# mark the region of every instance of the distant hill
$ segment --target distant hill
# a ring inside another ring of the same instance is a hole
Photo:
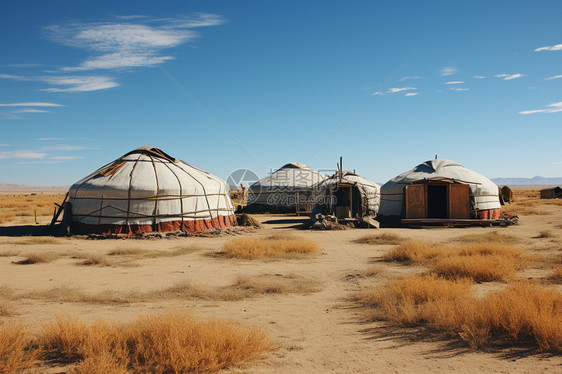
[[[69,186],[33,186],[18,184],[9,184],[0,182],[0,191],[46,191],[44,190],[51,191],[61,191],[68,190]]]
[[[509,186],[520,185],[526,185],[530,186],[534,185],[539,186],[562,186],[562,177],[557,177],[549,178],[538,176],[530,178],[495,178],[491,180],[498,185],[505,185]]]

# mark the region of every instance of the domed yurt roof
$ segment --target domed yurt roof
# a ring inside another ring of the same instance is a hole
[[[71,231],[75,233],[107,233],[128,234],[179,230],[193,232],[216,228],[228,227],[234,224],[234,211],[229,195],[229,188],[225,181],[215,176],[175,158],[156,147],[141,147],[127,153],[121,157],[97,170],[70,187],[69,198],[72,215]]]
[[[249,191],[256,190],[267,190],[290,189],[288,190],[310,189],[315,185],[325,179],[327,179],[325,175],[312,169],[308,166],[297,162],[292,162],[284,165],[279,169],[256,182],[249,187]]]
[[[381,205],[379,214],[385,216],[400,216],[403,205],[403,201],[404,187],[409,184],[422,183],[426,181],[448,181],[454,183],[465,184],[469,185],[471,199],[474,210],[485,210],[498,209],[501,207],[498,194],[498,186],[488,178],[461,165],[452,161],[443,159],[435,159],[421,163],[412,169],[397,176],[386,183],[381,188]]]
[[[328,178],[320,182],[315,188],[321,193],[323,193],[333,187],[343,184],[356,186],[361,190],[364,197],[367,208],[365,214],[372,215],[376,215],[379,210],[380,202],[380,191],[381,187],[377,184],[351,171],[343,170],[340,177],[340,173],[336,172]]]

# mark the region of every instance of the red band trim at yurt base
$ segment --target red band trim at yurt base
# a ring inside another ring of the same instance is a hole
[[[72,234],[97,234],[101,235],[122,234],[128,235],[143,234],[157,232],[183,231],[192,233],[205,231],[210,229],[225,228],[234,226],[236,221],[234,215],[226,216],[221,215],[211,219],[191,220],[182,221],[178,220],[157,223],[155,228],[153,224],[146,224],[142,225],[136,224],[123,225],[105,224],[97,225],[89,224],[85,224],[78,222],[73,222],[71,230]]]
[[[477,219],[489,220],[492,219],[500,219],[501,217],[501,209],[497,208],[496,209],[482,210],[478,211],[477,214]]]

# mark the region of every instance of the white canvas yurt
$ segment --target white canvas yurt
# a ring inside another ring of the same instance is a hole
[[[71,233],[78,234],[94,233],[99,234],[132,234],[173,231],[200,232],[208,229],[228,227],[235,224],[234,210],[229,195],[229,188],[224,180],[170,156],[158,148],[150,147],[141,147],[130,152],[97,170],[70,187],[69,199],[64,212],[71,214]]]
[[[434,159],[423,163],[408,171],[401,174],[384,184],[381,188],[381,204],[378,216],[393,219],[401,218],[410,219],[496,219],[500,217],[500,204],[498,186],[489,179],[452,161],[440,159]]]
[[[378,214],[380,203],[380,186],[377,184],[351,171],[336,172],[336,173],[319,184],[317,198],[318,202],[317,206],[324,208],[326,214],[334,215],[337,219],[358,218],[369,216],[374,217]]]
[[[300,209],[307,210],[311,205],[309,201],[312,194],[313,187],[326,178],[323,174],[312,169],[306,165],[297,162],[293,162],[284,165],[279,169],[250,186],[248,192],[248,203],[246,210],[250,212],[295,212]]]

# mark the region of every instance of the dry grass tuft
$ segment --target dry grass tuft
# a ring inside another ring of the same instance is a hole
[[[362,244],[385,245],[394,245],[398,244],[405,239],[396,234],[390,233],[382,233],[380,234],[375,234],[367,235],[352,241],[353,243]]]
[[[406,241],[389,251],[383,258],[386,261],[413,262],[423,263],[440,256],[445,256],[447,251],[445,247],[435,244],[419,241]]]
[[[544,231],[540,231],[539,235],[535,237],[538,238],[552,238],[554,235],[548,230],[542,230]]]
[[[264,227],[263,226],[257,219],[250,215],[246,213],[242,213],[236,216],[238,226],[247,226],[256,228],[260,229]]]
[[[30,264],[48,263],[53,261],[59,257],[54,254],[50,253],[33,253],[26,255],[24,260],[12,262],[15,264],[25,265]]]
[[[359,295],[358,301],[365,306],[370,306],[374,311],[373,317],[401,326],[424,326],[448,336],[456,336],[475,348],[493,345],[530,345],[544,351],[562,352],[562,294],[558,291],[527,283],[518,283],[507,286],[504,290],[488,294],[482,298],[473,297],[470,292],[470,281],[465,278],[450,280],[438,277],[434,274],[426,276],[413,276],[389,283],[384,290],[370,289]]]
[[[235,289],[242,290],[251,294],[286,294],[290,293],[305,294],[316,292],[320,290],[320,284],[318,281],[295,274],[290,274],[286,276],[279,274],[266,274],[255,277],[247,276],[239,276],[232,287]]]
[[[513,236],[499,233],[496,231],[483,234],[473,234],[463,235],[453,239],[453,241],[467,243],[486,243],[507,244],[511,244],[519,242],[519,239]]]
[[[464,256],[461,255],[457,256],[453,256],[440,259],[434,264],[433,269],[438,274],[451,278],[461,278],[468,277],[473,279],[478,282],[484,282],[510,279],[514,279],[516,275],[516,271],[519,267],[519,262],[517,258],[498,255],[478,255]]]
[[[19,240],[14,240],[9,242],[9,244],[22,245],[33,245],[56,244],[61,244],[61,241],[57,238],[46,236],[37,236],[35,237],[29,237]]]
[[[503,280],[515,277],[517,270],[523,267],[526,263],[522,250],[506,245],[487,243],[483,243],[449,247],[417,241],[407,241],[389,251],[382,259],[389,261],[410,262],[428,265],[438,274],[451,278],[460,278],[469,277],[479,282],[484,281]]]
[[[19,255],[19,251],[9,250],[5,250],[7,251],[1,251],[0,253],[0,257],[14,257]]]
[[[6,303],[4,301],[0,301],[0,317],[8,317],[13,315],[13,313]]]
[[[77,264],[82,265],[89,266],[93,265],[106,266],[111,266],[112,264],[111,262],[107,260],[104,256],[98,255],[87,255],[83,260],[83,261]]]
[[[31,334],[26,328],[21,325],[16,325],[12,326],[4,326],[0,327],[0,373],[15,373],[34,366],[38,353],[36,350],[30,349],[31,345]]]
[[[217,320],[199,320],[189,315],[175,314],[142,317],[125,326],[98,322],[89,326],[73,318],[63,317],[45,326],[38,337],[38,344],[44,359],[66,363],[79,362],[76,372],[80,373],[99,372],[102,368],[111,372],[149,372],[153,373],[176,372],[200,372],[215,371],[238,363],[245,360],[259,357],[272,348],[272,344],[267,334],[259,329]]]
[[[164,250],[160,251],[152,250],[147,250],[136,248],[117,248],[107,253],[107,255],[112,256],[124,256],[140,258],[150,258],[167,257],[171,257],[180,256],[192,253],[201,249],[199,247],[189,246],[179,246],[171,250]]]
[[[554,270],[552,275],[550,278],[550,280],[554,283],[562,283],[562,265],[558,265]]]
[[[305,254],[317,252],[319,248],[317,243],[309,240],[287,237],[269,237],[267,238],[239,238],[233,239],[226,243],[220,252],[228,257],[234,258],[253,259],[267,257],[286,257],[292,254]]]

